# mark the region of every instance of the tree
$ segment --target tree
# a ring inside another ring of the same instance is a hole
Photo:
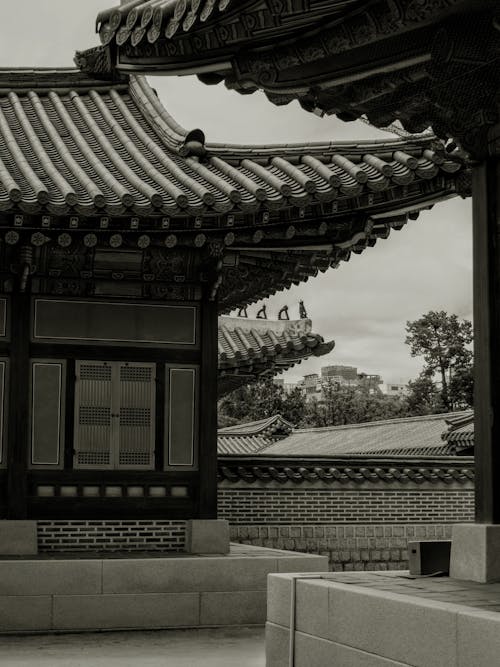
[[[440,392],[430,376],[423,371],[416,379],[408,383],[409,390],[405,398],[409,415],[416,416],[441,413],[447,411],[443,405]]]
[[[406,327],[407,336],[405,341],[410,347],[412,356],[423,356],[425,363],[423,373],[431,382],[436,374],[440,381],[440,395],[443,408],[447,411],[464,406],[465,397],[471,397],[472,389],[470,382],[472,375],[472,351],[469,347],[473,339],[471,322],[467,320],[459,320],[455,314],[449,315],[444,311],[430,311],[419,319],[412,322],[408,321]],[[423,379],[421,375],[419,390],[423,388]]]
[[[356,387],[342,386],[336,383],[328,383],[323,386],[321,401],[314,400],[306,404],[306,410],[301,425],[315,427],[358,423],[389,419],[407,415],[406,403],[398,397],[389,397],[379,393],[372,393],[367,389]]]
[[[286,393],[283,387],[275,384],[271,378],[265,378],[256,382],[240,387],[222,398],[219,402],[218,409],[218,417],[219,427],[267,418],[279,414],[294,425],[302,421],[305,410],[305,398],[299,388],[294,388],[291,393]]]

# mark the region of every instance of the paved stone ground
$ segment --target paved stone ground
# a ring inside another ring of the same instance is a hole
[[[489,611],[500,612],[500,583],[494,583],[484,584],[454,579],[445,576],[423,577],[415,577],[406,572],[365,572],[345,573],[323,575],[322,579],[335,581],[344,584],[349,584],[386,591],[396,594],[408,595],[438,601],[473,607]]]
[[[264,629],[260,627],[248,628],[237,628],[167,631],[86,633],[78,634],[22,636],[0,636],[0,667],[265,667]]]

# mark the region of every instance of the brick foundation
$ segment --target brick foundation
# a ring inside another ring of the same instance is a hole
[[[49,521],[38,520],[38,547],[40,552],[95,551],[161,551],[182,552],[185,548],[185,521],[151,520],[138,521],[128,520]]]

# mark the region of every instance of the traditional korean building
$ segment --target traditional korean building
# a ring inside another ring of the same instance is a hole
[[[498,4],[495,0],[379,0],[375,2],[304,0],[281,2],[226,1],[201,3],[161,2],[154,6],[140,0],[101,13],[96,22],[103,46],[82,56],[90,62],[111,63],[123,72],[195,73],[207,84],[222,82],[244,94],[262,89],[273,103],[284,104],[297,99],[304,109],[319,114],[334,114],[347,121],[362,117],[381,128],[397,121],[396,131],[421,132],[431,127],[452,153],[459,145],[474,162],[472,189],[474,204],[474,279],[476,362],[475,411],[476,419],[476,525],[456,530],[454,575],[460,578],[498,579],[500,574],[495,540],[500,522],[500,490],[495,480],[500,464],[497,444],[500,434],[500,419],[491,417],[500,412],[499,376],[500,302],[498,294],[500,254],[497,238],[500,162],[500,70],[498,66],[500,39]],[[485,546],[479,557],[468,558],[471,543]],[[484,570],[474,571],[474,564],[480,561]]]
[[[361,143],[254,146],[209,144],[200,129],[186,131],[172,118],[144,79],[115,70],[111,50],[99,49],[76,59],[82,69],[0,70],[0,162],[1,286],[2,458],[0,510],[7,519],[60,520],[168,520],[175,530],[184,530],[186,521],[217,518],[216,420],[218,315],[240,308],[340,264],[416,218],[419,211],[449,197],[467,193],[469,168],[459,152],[450,153],[434,137]],[[267,371],[270,360],[282,369],[325,344],[312,334],[307,319],[254,324],[240,319],[237,326],[224,319],[219,330],[221,387]]]

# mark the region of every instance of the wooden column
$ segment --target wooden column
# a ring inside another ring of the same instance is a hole
[[[474,295],[475,409],[476,523],[500,524],[500,199],[500,158],[490,158],[474,169],[473,184],[473,243]]]
[[[210,301],[206,294],[202,302],[201,315],[201,358],[200,381],[200,413],[199,468],[200,479],[199,498],[199,519],[215,519],[217,515],[217,388],[218,366],[218,324],[217,301]]]
[[[11,336],[8,405],[7,487],[8,494],[7,509],[7,519],[25,519],[27,515],[27,478],[28,456],[30,384],[30,369],[29,354],[31,314],[29,294],[13,293],[11,300]]]

